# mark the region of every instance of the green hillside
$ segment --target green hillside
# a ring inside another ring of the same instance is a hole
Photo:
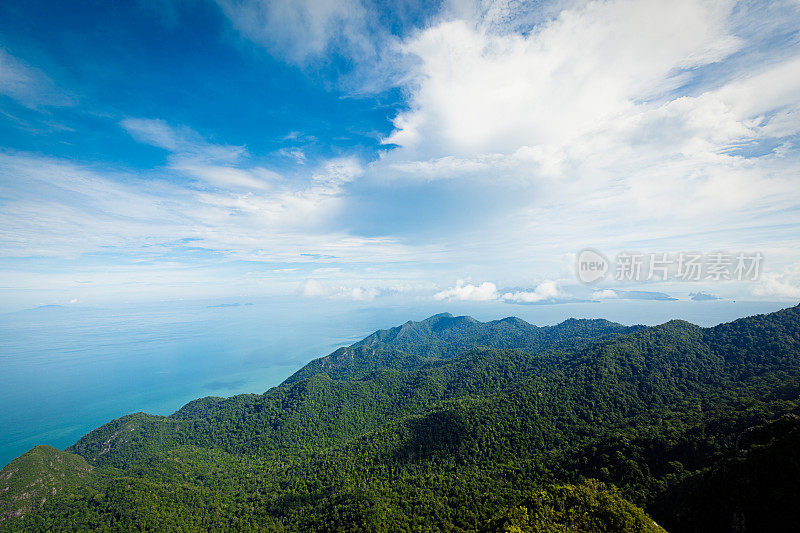
[[[0,522],[22,516],[37,508],[53,496],[76,489],[79,485],[91,479],[93,469],[82,456],[60,451],[52,447],[40,445],[33,448],[4,467],[0,472]]]
[[[800,306],[707,329],[677,320],[658,326],[628,328],[604,321],[569,321],[550,328],[537,328],[516,318],[484,323],[468,318],[445,315],[383,331],[305,367],[285,383],[265,393],[195,400],[167,418],[139,413],[120,418],[84,436],[64,456],[84,458],[95,470],[85,479],[73,473],[70,484],[32,510],[0,523],[0,529],[62,530],[399,531],[658,531],[648,514],[669,531],[758,530],[792,530],[800,511],[785,503],[800,498],[800,486],[792,482],[798,466],[791,452],[798,438],[796,415],[800,414]],[[35,475],[48,473],[49,465],[40,462],[29,470]]]
[[[287,379],[288,384],[312,376],[317,373],[326,373],[334,379],[359,379],[377,370],[411,370],[419,368],[434,360],[450,358],[476,348],[490,348],[513,349],[528,352],[538,352],[549,350],[581,348],[591,343],[617,335],[640,330],[642,326],[627,327],[604,320],[581,320],[571,319],[554,326],[538,327],[514,317],[483,323],[466,316],[455,317],[448,313],[442,313],[419,322],[410,321],[388,330],[380,330],[348,347],[341,348],[329,355],[311,362]]]

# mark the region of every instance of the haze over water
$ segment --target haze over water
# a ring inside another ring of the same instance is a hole
[[[38,444],[49,444],[63,450],[87,432],[119,416],[139,411],[166,416],[197,397],[266,392],[313,358],[323,356],[374,331],[443,312],[470,315],[485,321],[516,315],[538,325],[552,325],[570,317],[605,318],[627,324],[657,324],[676,317],[706,326],[753,314],[778,310],[788,304],[720,301],[706,302],[614,302],[527,306],[480,302],[404,302],[389,307],[344,301],[312,302],[288,298],[267,300],[163,303],[146,307],[105,309],[95,308],[47,307],[0,315],[0,448],[0,466]]]

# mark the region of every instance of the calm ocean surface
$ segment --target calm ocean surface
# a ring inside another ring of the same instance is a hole
[[[614,302],[527,306],[485,303],[408,302],[402,305],[378,307],[368,304],[281,299],[237,302],[175,303],[120,309],[44,308],[0,315],[0,467],[37,444],[48,444],[63,449],[97,426],[125,414],[140,411],[166,416],[197,397],[263,392],[281,382],[308,361],[361,338],[376,330],[445,311],[488,320],[516,315],[538,325],[553,324],[570,317],[606,318],[627,324],[657,324],[677,317],[702,325],[711,325],[748,315],[778,310],[790,304],[741,302]]]

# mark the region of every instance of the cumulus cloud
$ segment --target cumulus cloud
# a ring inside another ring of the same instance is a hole
[[[463,280],[457,280],[456,284],[454,287],[435,293],[434,298],[438,300],[454,300],[483,301],[496,300],[499,296],[496,285],[490,282],[485,282],[478,285],[467,283]]]
[[[502,299],[505,301],[520,303],[534,303],[546,301],[553,301],[564,296],[557,283],[551,280],[545,280],[540,283],[531,291],[524,291],[508,292],[502,295]]]
[[[591,297],[598,300],[609,299],[617,299],[620,297],[617,291],[612,289],[605,289],[599,290],[593,292]]]
[[[794,263],[784,268],[781,272],[767,272],[761,275],[761,279],[757,285],[753,288],[753,294],[760,297],[800,300],[800,263]]]
[[[468,283],[463,280],[457,280],[455,286],[435,293],[434,298],[438,300],[485,301],[501,301],[509,303],[531,304],[536,303],[554,303],[564,301],[572,301],[573,299],[563,292],[556,281],[545,280],[537,284],[535,288],[528,290],[520,290],[501,292],[493,282],[484,282],[480,284],[474,284]]]
[[[404,52],[419,59],[410,84],[410,107],[395,118],[395,131],[384,140],[397,148],[388,151],[373,171],[376,176],[409,180],[442,178],[524,183],[536,188],[536,199],[520,217],[527,219],[528,230],[567,212],[568,219],[553,229],[573,236],[588,228],[623,237],[634,219],[641,228],[672,220],[678,232],[709,222],[720,228],[731,227],[743,208],[770,218],[776,204],[795,205],[786,195],[798,185],[797,150],[781,143],[783,160],[776,153],[744,158],[740,149],[779,134],[789,135],[800,127],[795,109],[800,93],[796,53],[754,69],[749,65],[730,80],[704,75],[704,68],[727,59],[746,45],[734,32],[733,2],[612,2],[591,2],[567,9],[525,34],[497,28],[496,22],[455,19],[436,24],[405,41]]]
[[[478,153],[511,152],[522,146],[550,144],[561,145],[602,129],[634,110],[638,102],[662,96],[685,82],[682,72],[723,59],[742,45],[726,24],[733,2],[640,2],[619,0],[608,2],[590,2],[575,9],[565,9],[558,17],[527,34],[493,31],[483,21],[451,20],[428,28],[404,43],[404,52],[419,58],[410,110],[397,115],[395,131],[387,140],[419,155],[472,155]]]

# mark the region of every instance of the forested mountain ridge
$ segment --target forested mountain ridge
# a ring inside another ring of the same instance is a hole
[[[598,340],[585,343],[586,332],[571,340],[537,341],[541,351],[476,348],[478,334],[466,332],[468,351],[458,354],[442,349],[458,342],[427,346],[414,328],[377,333],[365,344],[421,354],[412,370],[384,370],[354,358],[339,368],[360,378],[336,380],[324,372],[278,386],[264,394],[195,400],[168,418],[139,414],[121,418],[88,434],[69,449],[94,465],[93,474],[47,500],[38,511],[0,523],[0,528],[54,529],[249,530],[397,530],[646,531],[659,529],[635,505],[641,506],[669,531],[731,531],[795,529],[799,511],[781,503],[800,498],[800,491],[791,481],[798,464],[791,451],[800,443],[800,432],[792,422],[800,411],[800,306],[705,329],[678,320],[650,328],[607,331],[624,326],[599,324]],[[789,473],[775,478],[774,493],[752,505],[741,487],[763,486],[769,479],[754,477],[757,470]],[[475,322],[460,319],[442,330],[476,330]],[[714,486],[717,501],[701,497],[707,486]],[[706,505],[718,505],[713,521],[705,510]],[[512,331],[529,331],[524,324],[511,324]],[[441,342],[450,333],[437,333],[432,342]],[[437,316],[431,322],[457,317]]]
[[[560,357],[555,350],[564,346],[581,347],[622,334],[641,330],[641,326],[627,327],[603,320],[568,320],[556,326],[537,327],[515,317],[484,323],[469,317],[456,317],[444,312],[421,322],[408,322],[402,326],[377,332],[351,346],[309,363],[280,386],[260,395],[242,395],[227,399],[205,398],[190,403],[168,418],[140,413],[124,417],[89,434],[69,449],[101,464],[119,464],[120,457],[139,454],[132,449],[151,448],[156,433],[159,446],[185,444],[221,447],[227,451],[243,452],[258,449],[260,453],[280,453],[327,446],[381,425],[394,418],[420,413],[442,401],[459,397],[486,395],[541,371]],[[521,348],[525,351],[491,353],[475,346],[499,346]],[[480,379],[497,372],[502,367],[503,378]],[[231,424],[235,419],[238,430],[231,432]],[[229,428],[220,434],[219,428]]]
[[[449,313],[441,313],[419,322],[409,321],[402,325],[386,330],[380,330],[349,346],[338,349],[329,355],[312,361],[287,379],[288,384],[321,372],[329,375],[334,379],[358,379],[374,371],[382,369],[411,370],[418,368],[435,359],[446,359],[476,348],[490,348],[513,349],[529,352],[548,350],[576,349],[597,341],[640,330],[643,326],[628,327],[601,319],[570,319],[554,326],[537,327],[515,316],[483,323],[469,316],[454,316]]]

